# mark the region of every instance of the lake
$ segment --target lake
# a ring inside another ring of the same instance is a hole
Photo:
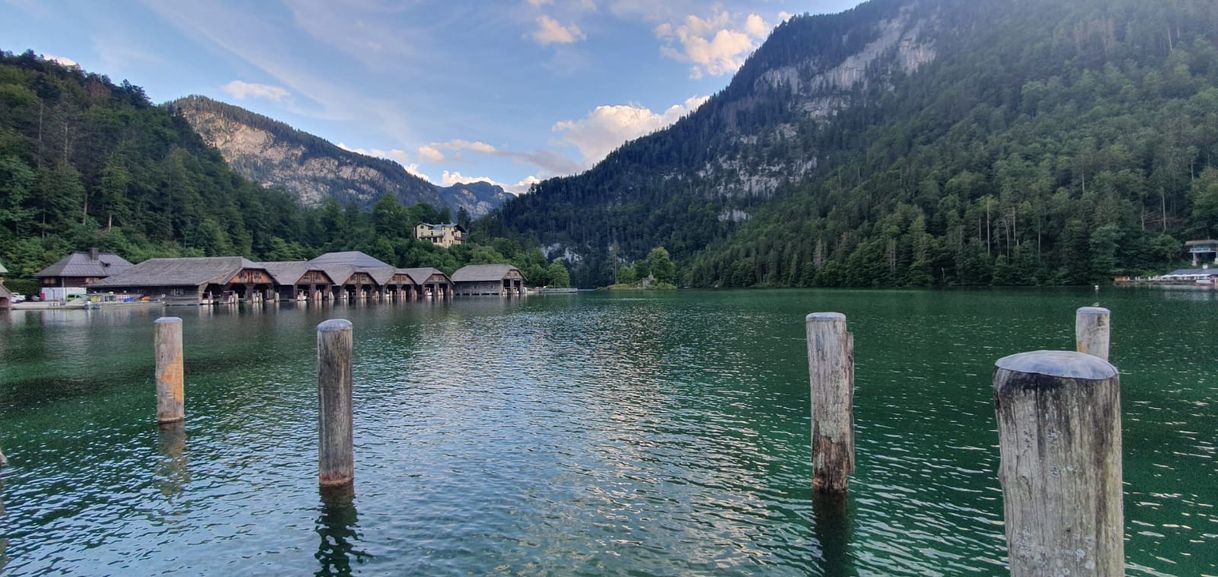
[[[0,572],[9,575],[155,575],[172,571],[205,575],[400,574],[445,575],[1005,575],[1005,551],[991,378],[994,360],[1019,351],[1073,348],[1074,309],[1097,302],[1113,310],[1112,362],[1122,370],[1126,543],[1128,575],[1218,575],[1218,292],[1106,289],[999,291],[694,291],[571,295],[382,305],[0,313],[0,444],[11,465],[0,470]],[[804,315],[814,311],[843,311],[855,336],[857,467],[846,502],[812,501]],[[317,488],[316,324],[328,318],[349,318],[355,326],[355,484],[353,499],[322,498]],[[183,428],[159,429],[154,420],[152,321],[164,314],[184,317],[187,419]]]

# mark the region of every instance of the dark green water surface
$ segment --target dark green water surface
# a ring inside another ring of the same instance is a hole
[[[183,431],[157,429],[154,418],[152,322],[162,311],[0,312],[0,445],[11,463],[0,471],[0,573],[7,575],[331,575],[1004,575],[1006,571],[991,374],[995,359],[1024,350],[1073,348],[1074,309],[1097,301],[1113,310],[1112,360],[1122,371],[1128,575],[1218,576],[1218,294],[1209,291],[1099,291],[948,292],[766,291],[603,294],[314,308],[168,310],[184,318],[188,417]],[[812,311],[844,311],[856,339],[857,470],[844,508],[810,498],[809,404],[803,318]],[[355,496],[350,503],[321,498],[317,490],[315,325],[328,318],[348,318],[355,324]]]

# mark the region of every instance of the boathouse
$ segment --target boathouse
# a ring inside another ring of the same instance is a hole
[[[437,269],[429,267],[398,269],[412,280],[415,286],[415,296],[423,298],[451,298],[454,293],[454,282],[444,273]]]
[[[69,288],[88,287],[98,281],[120,273],[133,266],[130,262],[117,255],[110,253],[100,253],[96,248],[86,252],[74,252],[52,265],[35,274],[43,287],[52,287]]]
[[[234,302],[241,300],[256,302],[274,299],[276,283],[269,271],[260,263],[256,263],[241,257],[197,257],[193,258],[154,258],[133,266],[123,272],[95,282],[89,288],[94,291],[133,294],[174,304],[199,304],[207,302]]]
[[[1168,284],[1187,284],[1214,285],[1218,284],[1218,268],[1197,268],[1195,269],[1180,269],[1159,277],[1159,281]]]
[[[307,261],[292,261],[288,262],[267,262],[259,263],[271,276],[275,284],[275,294],[279,300],[308,300],[312,301],[327,300],[334,296],[331,287],[335,284],[322,268],[310,265]]]
[[[464,296],[516,296],[523,295],[525,279],[520,270],[510,265],[498,264],[489,264],[485,265],[468,265],[458,270],[453,274],[452,279],[456,289],[456,294]]]

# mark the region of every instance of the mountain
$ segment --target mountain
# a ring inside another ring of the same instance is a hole
[[[97,247],[136,262],[152,256],[239,254],[253,257],[275,254],[277,248],[305,241],[307,219],[302,208],[285,192],[265,189],[243,179],[180,118],[149,102],[142,89],[125,81],[117,85],[104,76],[48,61],[30,52],[18,55],[0,51],[0,258],[17,278],[25,278],[71,251]]]
[[[454,215],[463,207],[472,217],[481,217],[500,205],[511,196],[499,187],[486,183],[460,184],[449,187],[440,187],[409,173],[396,162],[343,149],[319,137],[296,129],[284,123],[239,107],[200,96],[189,96],[170,103],[170,109],[182,117],[242,175],[256,182],[290,191],[306,206],[319,206],[326,198],[333,198],[344,204],[350,203],[368,209],[383,196],[392,195],[405,205],[427,203],[439,208],[449,208]]]
[[[1218,4],[1204,0],[1175,0],[1151,3],[1129,0],[873,0],[841,14],[795,17],[776,28],[718,95],[668,129],[625,144],[588,173],[540,182],[531,193],[510,201],[490,219],[503,233],[529,238],[574,263],[573,280],[582,285],[609,283],[618,260],[638,260],[655,246],[666,246],[683,266],[685,284],[697,286],[887,286],[1086,283],[1163,267],[1179,259],[1181,239],[1218,233]]]

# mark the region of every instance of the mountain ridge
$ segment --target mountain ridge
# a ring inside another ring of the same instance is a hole
[[[448,208],[454,215],[463,209],[472,217],[481,217],[502,204],[510,195],[500,187],[489,183],[463,183],[445,187],[438,186],[410,173],[399,164],[391,160],[367,155],[340,147],[320,137],[295,128],[281,121],[234,105],[193,94],[168,103],[169,108],[188,122],[208,144],[217,149],[229,164],[242,175],[265,186],[279,187],[296,195],[304,206],[316,207],[329,198],[368,209],[385,195],[392,195],[405,205],[426,203],[438,208]]]

